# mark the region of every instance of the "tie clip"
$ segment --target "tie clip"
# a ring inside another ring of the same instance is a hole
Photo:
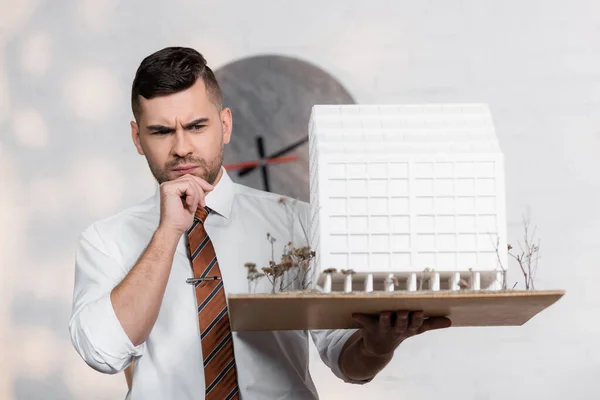
[[[220,280],[223,279],[219,276],[209,276],[211,277],[197,278],[188,278],[186,279],[186,283],[191,284],[195,284],[204,281]]]

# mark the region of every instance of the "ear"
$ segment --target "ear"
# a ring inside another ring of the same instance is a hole
[[[144,155],[144,153],[143,149],[141,145],[140,138],[139,127],[135,121],[130,122],[132,138],[135,146],[137,150],[140,155]]]
[[[232,114],[230,108],[225,108],[219,112],[220,116],[221,123],[223,127],[223,140],[224,144],[228,144],[231,138],[232,128]]]

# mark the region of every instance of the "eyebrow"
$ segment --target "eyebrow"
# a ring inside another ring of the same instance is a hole
[[[175,128],[170,127],[158,124],[154,125],[150,125],[146,127],[149,130],[153,131],[170,132],[174,132]],[[208,118],[198,118],[184,125],[184,129],[189,129],[196,125],[202,124],[206,124],[209,120]]]

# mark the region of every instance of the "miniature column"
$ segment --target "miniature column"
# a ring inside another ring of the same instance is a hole
[[[417,277],[415,272],[412,272],[407,279],[407,290],[413,292],[417,290]]]
[[[324,292],[326,293],[330,293],[332,288],[332,278],[331,273],[326,273],[324,287]]]
[[[490,290],[501,290],[503,289],[504,275],[505,271],[496,271],[496,276],[495,280],[491,286],[490,285]]]
[[[440,289],[440,277],[439,272],[434,272],[432,276],[430,278],[429,286],[430,290],[437,291],[441,290]]]
[[[471,289],[474,290],[480,290],[480,272],[471,271],[470,286]]]
[[[454,272],[451,277],[449,281],[450,286],[450,290],[459,290],[460,274],[459,272]]]
[[[372,292],[373,290],[373,274],[367,274],[366,278],[365,276],[364,291],[367,292]]]
[[[347,274],[345,277],[344,288],[344,292],[348,293],[352,292],[352,274]]]

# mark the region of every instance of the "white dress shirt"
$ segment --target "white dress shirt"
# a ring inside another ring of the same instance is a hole
[[[157,320],[147,340],[139,346],[134,346],[117,319],[110,298],[111,290],[120,283],[144,251],[158,225],[160,198],[158,188],[155,195],[142,203],[93,224],[82,233],[77,249],[73,307],[69,328],[73,345],[86,363],[100,372],[112,374],[122,371],[135,359],[132,387],[126,398],[131,400],[148,399],[204,399],[205,388],[196,299],[193,286],[184,281],[194,275],[187,254],[185,233],[179,242]],[[268,265],[272,252],[267,233],[275,237],[275,261],[279,260],[285,244],[291,241],[298,247],[307,244],[303,229],[308,223],[308,204],[297,201],[287,201],[287,208],[280,202],[281,196],[233,183],[224,168],[222,178],[206,198],[207,205],[212,211],[204,224],[215,249],[227,294],[249,293],[245,262],[255,262],[258,268]],[[309,372],[309,332],[324,363],[343,381],[356,383],[342,374],[337,363],[343,345],[356,330],[309,331],[233,332],[233,340],[241,398],[245,400],[298,399],[318,399],[317,393]],[[270,284],[264,277],[255,292],[270,292]],[[144,296],[144,286],[139,286],[139,295]]]

